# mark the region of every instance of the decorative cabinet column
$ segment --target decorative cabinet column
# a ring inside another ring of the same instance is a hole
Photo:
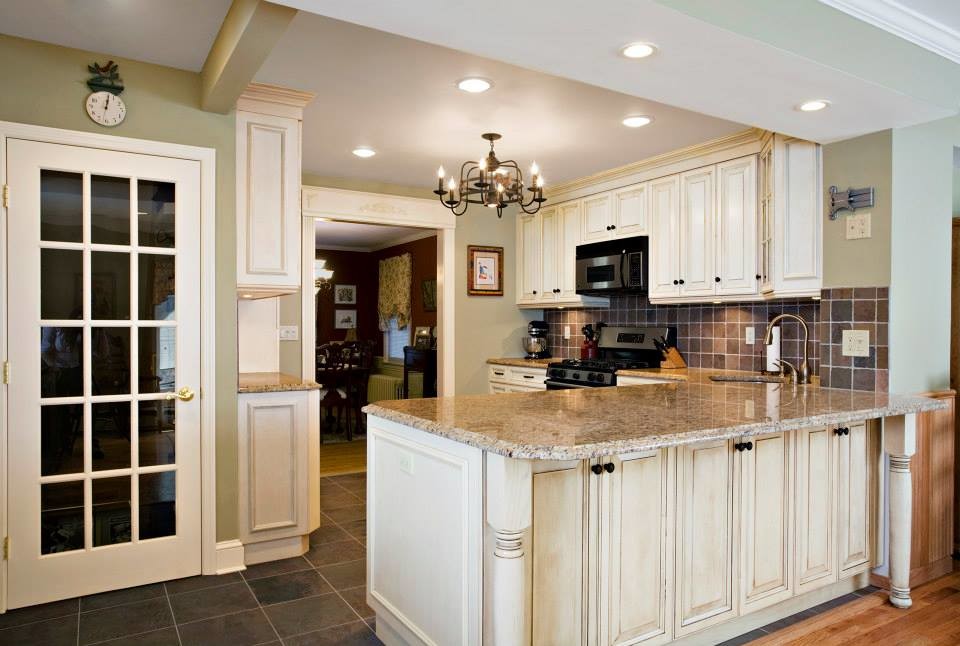
[[[905,415],[885,418],[883,422],[884,448],[889,460],[889,539],[890,603],[899,608],[909,608],[912,604],[910,593],[910,574],[912,511],[912,487],[910,467],[911,456],[916,452],[916,414]]]
[[[313,98],[313,94],[261,84],[251,84],[237,102],[236,123],[236,156],[237,283],[239,292],[260,298],[298,291],[300,284],[300,243],[301,221],[300,196],[301,172],[301,128],[303,108]]]

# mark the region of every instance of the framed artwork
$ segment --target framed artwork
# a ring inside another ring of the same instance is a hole
[[[470,245],[468,249],[468,295],[503,296],[503,247],[474,246]]]
[[[424,311],[427,312],[433,312],[437,311],[436,291],[437,285],[437,281],[434,279],[422,281],[421,286]]]
[[[335,312],[335,329],[351,329],[356,328],[357,320],[357,310],[353,309],[337,309]]]
[[[334,304],[356,305],[357,299],[356,285],[334,285]]]

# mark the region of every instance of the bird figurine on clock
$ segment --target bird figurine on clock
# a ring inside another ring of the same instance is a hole
[[[88,115],[94,122],[106,127],[113,127],[122,123],[126,115],[126,107],[119,95],[124,89],[123,83],[119,76],[117,63],[110,61],[102,66],[97,63],[88,66],[89,73],[95,75],[86,82],[91,91],[86,100],[86,110]]]

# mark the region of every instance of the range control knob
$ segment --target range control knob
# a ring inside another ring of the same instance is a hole
[[[588,382],[589,381],[594,381],[595,377],[596,377],[595,373],[589,373],[586,378]]]
[[[578,372],[574,373],[573,372],[572,378],[575,379],[579,379],[580,377],[580,373]]]

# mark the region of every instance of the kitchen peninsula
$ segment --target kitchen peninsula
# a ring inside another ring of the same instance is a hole
[[[504,645],[716,643],[866,585],[870,569],[885,563],[890,568],[892,605],[909,608],[911,486],[909,464],[916,445],[916,414],[942,405],[923,398],[780,384],[718,383],[698,379],[662,384],[398,401],[368,406],[368,603],[377,613],[377,633],[386,644]],[[889,557],[881,534],[885,516],[889,527]],[[886,471],[880,447],[890,458]],[[890,494],[883,502],[884,479]]]

